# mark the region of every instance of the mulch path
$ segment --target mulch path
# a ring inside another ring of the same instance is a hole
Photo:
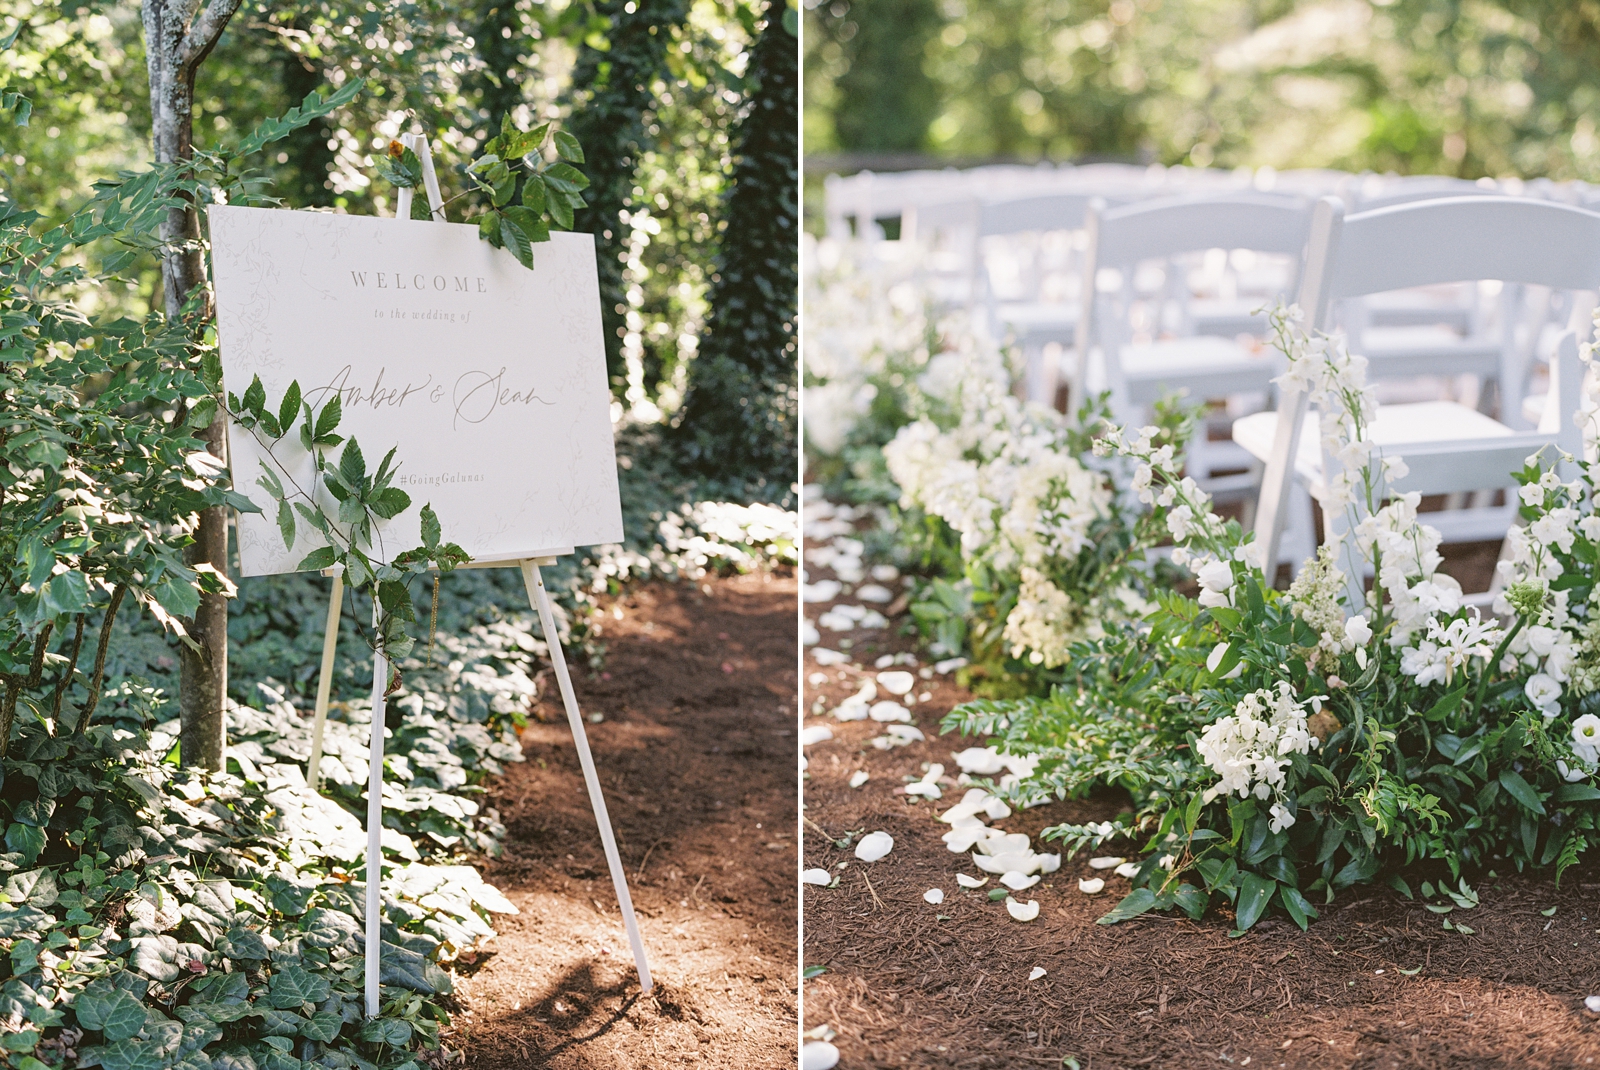
[[[737,1068],[793,1067],[797,1016],[795,750],[797,582],[788,572],[643,586],[604,604],[605,665],[599,674],[575,671],[575,685],[584,715],[603,714],[603,722],[587,726],[656,983],[652,995],[642,996],[558,692],[550,679],[523,739],[527,762],[510,767],[489,798],[508,828],[504,857],[486,866],[486,875],[522,912],[497,918],[490,954],[457,983],[461,1026],[447,1041],[476,1070],[689,1065]]]
[[[952,754],[974,741],[937,735],[940,717],[968,696],[947,676],[918,682],[912,714],[928,741],[882,752],[869,744],[885,726],[810,714],[819,697],[829,710],[859,686],[882,654],[915,649],[899,618],[883,631],[853,633],[852,664],[820,668],[809,654],[804,663],[806,724],[829,724],[835,738],[807,747],[803,864],[839,873],[837,888],[804,888],[803,963],[827,971],[804,983],[804,1026],[833,1030],[844,1070],[866,1067],[1062,1067],[1070,1056],[1085,1070],[1128,1067],[1550,1068],[1600,1066],[1600,1019],[1584,1011],[1584,996],[1600,992],[1600,867],[1592,861],[1568,871],[1558,891],[1547,874],[1480,880],[1481,907],[1449,916],[1475,930],[1471,936],[1442,929],[1442,918],[1382,887],[1346,891],[1304,934],[1285,918],[1268,918],[1245,936],[1230,940],[1231,917],[1150,915],[1113,927],[1095,923],[1130,887],[1108,872],[1093,872],[1083,853],[1016,898],[1040,902],[1038,919],[1018,924],[986,892],[959,889],[957,871],[980,875],[965,855],[947,851],[936,815],[960,798],[962,789],[946,786],[944,799],[929,803],[895,791],[937,761],[957,776]],[[1033,836],[1054,823],[1109,819],[1128,802],[1106,791],[1086,800],[1052,803],[991,824]],[[896,840],[888,858],[867,865],[829,841],[850,833],[880,829]],[[1459,563],[1486,578],[1494,554],[1479,551]],[[1078,878],[1107,877],[1105,892],[1090,897],[1078,891]],[[931,887],[946,893],[938,907],[922,900]],[[847,785],[857,770],[871,776],[858,790]],[[840,635],[824,630],[821,645],[838,648]],[[805,605],[812,620],[835,603]],[[811,581],[832,574],[811,566]],[[1105,850],[1134,855],[1134,845]],[[1035,966],[1049,972],[1029,982]]]

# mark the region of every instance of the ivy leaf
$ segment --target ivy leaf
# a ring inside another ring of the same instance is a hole
[[[46,844],[46,832],[42,829],[14,822],[9,825],[6,831],[5,839],[7,850],[20,853],[23,857],[24,864],[30,865],[36,860]]]
[[[342,1015],[328,1011],[319,1011],[309,1019],[302,1021],[299,1026],[299,1036],[329,1044],[338,1036],[343,1025]]]
[[[88,604],[88,588],[87,577],[81,572],[74,570],[54,576],[39,588],[40,605],[50,614],[76,614],[84,611]]]
[[[558,154],[562,159],[575,163],[585,163],[585,157],[578,139],[567,131],[557,130],[554,135],[554,141]]]
[[[200,594],[193,584],[168,572],[163,574],[151,590],[157,602],[172,616],[182,618],[191,617],[200,605]]]
[[[57,901],[58,887],[53,871],[41,869],[10,875],[3,890],[7,898],[13,904],[26,903],[31,906],[43,908],[53,905]]]
[[[267,998],[272,1007],[283,1009],[297,1008],[304,1003],[321,1003],[330,996],[330,986],[325,978],[311,973],[296,963],[291,962],[284,965],[269,978]]]
[[[162,1055],[158,1048],[147,1042],[131,1039],[125,1039],[102,1047],[85,1049],[80,1058],[80,1065],[89,1065],[83,1056],[91,1054],[98,1059],[98,1065],[104,1070],[163,1070],[171,1062]]]
[[[402,1048],[409,1043],[413,1031],[410,1024],[402,1020],[390,1018],[377,1018],[368,1020],[363,1024],[360,1034],[362,1039],[372,1042],[389,1044],[394,1047]]]
[[[145,1006],[124,990],[114,988],[107,992],[84,991],[73,1004],[80,1025],[103,1033],[107,1041],[114,1042],[134,1037],[144,1028],[147,1018]]]

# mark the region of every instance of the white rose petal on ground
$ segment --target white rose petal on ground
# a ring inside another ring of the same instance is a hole
[[[912,673],[902,670],[897,670],[877,673],[877,683],[892,695],[904,695],[910,692],[915,686],[916,680]]]
[[[1028,875],[1017,872],[1007,872],[1000,877],[1000,883],[1015,891],[1024,890],[1038,883],[1041,878],[1037,875]]]
[[[838,597],[842,587],[839,581],[831,579],[823,579],[814,583],[806,584],[802,587],[802,601],[809,603],[818,603],[831,601]]]
[[[1104,890],[1105,882],[1103,878],[1093,878],[1089,879],[1079,879],[1078,884],[1079,890],[1085,894],[1092,895],[1098,894]]]
[[[1037,980],[1047,975],[1047,969],[1040,967],[1034,967],[1030,972],[1028,979],[1030,981]]]
[[[849,617],[841,614],[836,610],[832,610],[821,615],[817,620],[818,625],[831,631],[840,632],[852,631],[856,625],[856,621]]]
[[[850,660],[849,655],[829,648],[815,647],[812,652],[813,659],[820,665],[827,667],[846,663]]]
[[[885,628],[888,624],[888,619],[876,611],[869,611],[859,620],[859,626],[864,629],[876,630]]]
[[[800,735],[800,741],[803,746],[807,746],[833,739],[833,733],[827,725],[812,725],[803,729]]]
[[[1136,876],[1140,868],[1138,863],[1134,862],[1125,862],[1115,868],[1114,873],[1118,876],[1127,879],[1131,879]]]
[[[1126,860],[1121,857],[1115,857],[1108,856],[1093,858],[1089,860],[1090,867],[1095,870],[1101,870],[1114,868],[1122,865]]]
[[[800,1070],[831,1070],[838,1065],[840,1057],[838,1049],[830,1043],[823,1041],[809,1041],[802,1047],[800,1059]]]
[[[870,776],[865,770],[859,770],[852,774],[848,782],[849,788],[859,788],[869,781]]]
[[[997,797],[991,797],[984,803],[984,811],[991,820],[1001,820],[1011,815],[1012,811],[1004,801]]]
[[[813,646],[820,642],[821,635],[814,623],[809,620],[805,620],[802,626],[802,642],[803,646]]]
[[[960,668],[965,667],[968,663],[968,659],[961,657],[956,657],[937,661],[934,665],[934,671],[942,675],[947,674]]]
[[[876,861],[888,855],[894,847],[894,840],[888,833],[881,831],[875,831],[863,837],[858,843],[855,850],[855,856],[862,861],[871,862]]]
[[[1585,1006],[1591,1013],[1600,1014],[1600,995],[1591,995],[1585,998]]]
[[[1030,900],[1025,904],[1021,903],[1009,896],[1005,900],[1008,913],[1016,920],[1020,922],[1027,922],[1035,919],[1039,915],[1040,907],[1037,901]]]
[[[959,885],[964,888],[971,889],[975,889],[983,886],[988,883],[988,879],[984,878],[980,879],[966,874],[957,874],[956,878]]]
[[[1053,854],[1040,854],[1037,856],[1039,861],[1039,872],[1042,874],[1048,874],[1056,871],[1060,868],[1061,857],[1059,853]]]
[[[864,602],[883,604],[891,602],[895,596],[889,589],[877,584],[868,584],[857,589],[855,595]]]
[[[971,747],[953,755],[958,767],[965,773],[988,776],[1001,772],[1006,766],[993,747],[985,748]]]
[[[923,896],[924,901],[930,904],[937,905],[942,903],[944,899],[944,893],[942,889],[934,888],[925,892]]]
[[[804,871],[801,878],[803,883],[813,885],[825,886],[830,884],[833,878],[827,869],[813,868]]]
[[[842,702],[833,712],[834,717],[841,721],[855,721],[868,719],[870,706],[857,696],[851,696]]]
[[[894,740],[896,745],[906,745],[913,742],[923,742],[927,737],[917,728],[911,725],[895,724],[887,729],[888,735]]]
[[[886,564],[872,566],[870,574],[873,579],[883,583],[892,582],[899,578],[900,572],[895,566]]]
[[[911,714],[901,703],[885,700],[873,704],[868,711],[872,720],[884,723],[900,722],[909,723],[912,719]]]

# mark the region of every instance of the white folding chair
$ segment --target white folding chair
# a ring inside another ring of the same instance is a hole
[[[1600,289],[1600,214],[1548,202],[1506,197],[1468,197],[1420,201],[1345,217],[1342,201],[1329,197],[1316,204],[1299,303],[1310,328],[1327,330],[1336,302],[1392,290],[1483,280],[1584,292]],[[1576,357],[1576,334],[1562,337],[1555,359],[1543,429],[1521,432],[1468,406],[1446,400],[1380,406],[1369,433],[1380,455],[1402,456],[1411,471],[1389,487],[1395,493],[1447,494],[1512,487],[1510,475],[1535,450],[1553,445],[1581,457],[1582,437],[1572,418],[1580,400],[1583,370]],[[1254,529],[1268,561],[1275,560],[1291,491],[1296,481],[1318,495],[1336,471],[1337,459],[1321,455],[1317,420],[1301,390],[1284,391],[1276,414],[1252,414],[1234,423],[1234,440],[1266,464]],[[1502,538],[1515,518],[1515,494],[1507,492],[1508,505],[1429,513],[1426,520],[1452,542]],[[1342,543],[1340,558],[1354,597],[1359,595],[1363,575],[1351,532],[1360,516],[1325,515],[1323,540]],[[1594,302],[1574,302],[1574,321]]]
[[[1193,400],[1204,401],[1244,394],[1267,395],[1281,366],[1270,349],[1242,346],[1237,339],[1191,333],[1184,337],[1165,337],[1164,303],[1187,300],[1188,278],[1172,264],[1179,257],[1215,249],[1274,254],[1289,260],[1283,284],[1290,293],[1298,279],[1312,202],[1298,197],[1255,193],[1152,200],[1116,209],[1091,209],[1087,222],[1089,245],[1085,259],[1083,321],[1078,331],[1075,385],[1081,398],[1108,389],[1114,418],[1123,423],[1139,422],[1150,405],[1166,392],[1183,391]],[[1220,477],[1222,469],[1253,469],[1253,459],[1225,443],[1208,441],[1203,429],[1195,435],[1187,461],[1190,473],[1211,493],[1252,490],[1256,483],[1253,472]],[[1165,263],[1164,291],[1152,302],[1138,293],[1135,274],[1153,261]],[[1133,319],[1137,305],[1145,305],[1144,330],[1136,334]]]

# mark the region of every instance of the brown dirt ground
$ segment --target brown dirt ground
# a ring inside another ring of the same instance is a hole
[[[1113,927],[1094,923],[1129,887],[1121,878],[1091,871],[1083,854],[1018,897],[1043,907],[1035,922],[1017,923],[986,892],[960,890],[955,872],[981,873],[943,845],[935,815],[960,796],[951,785],[940,802],[917,801],[896,790],[935,761],[958,773],[951,756],[970,741],[936,736],[941,715],[968,696],[947,676],[920,682],[912,714],[929,741],[885,752],[868,745],[883,726],[806,716],[807,724],[829,723],[836,738],[808,748],[803,864],[840,873],[838,888],[804,888],[803,963],[828,971],[804,984],[805,1028],[832,1027],[844,1070],[866,1067],[1061,1067],[1070,1055],[1086,1070],[1131,1067],[1555,1068],[1600,1066],[1600,1021],[1584,1011],[1583,998],[1600,990],[1600,866],[1591,861],[1567,874],[1559,891],[1548,877],[1505,876],[1480,883],[1481,907],[1451,916],[1475,929],[1472,936],[1442,930],[1441,918],[1381,887],[1344,895],[1304,934],[1285,918],[1268,919],[1243,938],[1229,939],[1230,919],[1152,915]],[[1090,799],[1042,806],[993,824],[1032,836],[1051,824],[1112,818],[1127,801],[1108,791]],[[858,687],[864,671],[849,665],[821,669],[808,655],[804,664],[806,709],[822,696],[830,708]],[[895,837],[893,853],[866,865],[828,841],[850,832],[880,829]],[[853,661],[869,667],[882,653],[913,650],[913,639],[893,633],[903,618],[883,632],[854,632]],[[1472,547],[1452,556],[1468,591],[1485,585],[1494,547]],[[1106,890],[1094,898],[1078,892],[1077,879],[1107,876]],[[922,893],[937,886],[946,896],[938,907],[923,902]],[[846,785],[857,769],[871,774],[862,789]],[[839,647],[837,634],[824,631],[823,645]],[[813,619],[829,606],[806,605]],[[1029,982],[1034,966],[1049,973]],[[832,574],[812,567],[811,580]]]
[[[793,1066],[797,1016],[795,750],[797,587],[792,572],[706,580],[703,585],[647,584],[603,605],[607,656],[602,674],[577,673],[575,685],[584,715],[605,715],[588,729],[657,987],[643,998],[557,690],[551,681],[522,740],[528,761],[509,768],[490,798],[508,828],[505,856],[487,867],[486,876],[522,910],[518,916],[499,918],[490,956],[458,983],[462,1027],[448,1041],[475,1070],[666,1066],[761,1068]]]

